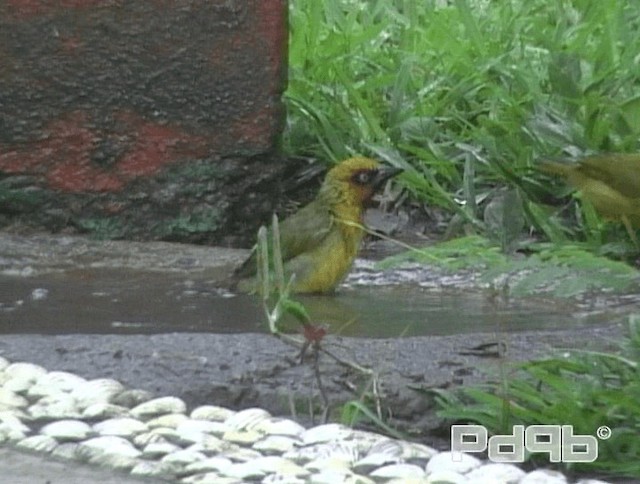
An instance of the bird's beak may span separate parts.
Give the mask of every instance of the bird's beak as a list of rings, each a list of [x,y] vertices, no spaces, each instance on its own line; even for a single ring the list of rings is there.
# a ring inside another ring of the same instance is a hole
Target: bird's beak
[[[403,169],[389,166],[384,166],[379,168],[377,173],[373,181],[373,185],[375,189],[381,188],[386,181],[400,173],[404,171]]]

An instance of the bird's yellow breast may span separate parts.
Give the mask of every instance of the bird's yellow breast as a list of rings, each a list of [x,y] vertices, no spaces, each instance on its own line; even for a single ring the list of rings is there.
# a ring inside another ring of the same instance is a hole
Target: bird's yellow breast
[[[582,161],[571,165],[554,162],[544,162],[540,169],[549,173],[566,177],[570,183],[580,191],[583,198],[590,202],[598,213],[605,218],[613,220],[626,220],[633,226],[640,227],[640,158],[636,155],[615,154],[589,157]]]
[[[295,292],[304,293],[323,293],[332,291],[346,276],[351,267],[356,256],[362,239],[363,231],[357,225],[338,220],[334,228],[325,241],[313,250],[292,261],[289,271],[293,272],[297,275],[293,288]]]
[[[620,220],[623,216],[627,218],[633,226],[640,226],[640,196],[636,198],[630,198],[625,196],[605,183],[594,179],[585,178],[572,182],[579,187],[583,197],[590,202],[600,215],[606,219],[615,220]]]

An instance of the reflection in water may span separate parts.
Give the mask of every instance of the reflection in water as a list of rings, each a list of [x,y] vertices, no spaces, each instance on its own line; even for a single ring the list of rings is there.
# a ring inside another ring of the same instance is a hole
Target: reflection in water
[[[218,290],[207,274],[189,279],[182,274],[145,272],[109,269],[94,269],[28,277],[0,276],[0,333],[123,333],[209,332],[224,333],[266,331],[261,305],[256,297],[244,295],[231,296]],[[370,287],[344,288],[334,296],[307,296],[298,298],[306,307],[315,323],[328,324],[330,333],[352,336],[388,337],[456,334],[474,332],[494,332],[575,327],[610,323],[623,318],[602,312],[581,314],[576,312],[576,307],[564,301],[515,298],[507,303],[493,300],[486,292],[465,290],[448,291],[424,289],[413,286],[377,286]]]
[[[551,329],[610,323],[612,314],[595,313],[581,316],[576,314],[574,306],[562,301],[555,304],[548,300],[518,298],[506,302],[493,299],[484,291],[432,290],[411,286],[378,286],[367,288],[360,287],[344,290],[333,298],[323,297],[310,297],[300,298],[311,314],[316,316],[318,321],[328,323],[333,333],[349,336],[388,337],[427,335],[443,335],[482,332],[494,332]]]

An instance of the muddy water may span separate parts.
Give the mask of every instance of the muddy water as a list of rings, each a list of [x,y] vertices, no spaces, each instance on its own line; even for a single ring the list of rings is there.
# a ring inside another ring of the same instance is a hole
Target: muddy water
[[[0,275],[0,333],[37,333],[54,334],[77,333],[114,333],[118,334],[184,332],[241,333],[265,331],[264,318],[260,304],[255,297],[230,294],[217,288],[215,282],[205,270],[193,276],[182,272],[155,272],[124,268],[83,268],[28,276]],[[521,298],[508,301],[495,301],[486,291],[465,289],[437,290],[421,288],[415,285],[397,285],[372,287],[345,287],[332,297],[320,296],[300,298],[316,322],[327,324],[333,334],[374,338],[428,335],[446,335],[479,332],[512,332],[516,331],[591,327],[623,321],[624,316],[610,311],[581,311],[566,301]]]

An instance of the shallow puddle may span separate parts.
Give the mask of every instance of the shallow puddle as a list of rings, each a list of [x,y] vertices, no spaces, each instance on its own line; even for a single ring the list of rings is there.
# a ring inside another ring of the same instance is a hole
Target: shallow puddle
[[[148,333],[193,332],[236,333],[266,331],[262,309],[256,297],[242,295],[231,295],[218,289],[206,272],[190,277],[183,273],[157,272],[123,269],[80,269],[28,277],[0,275],[0,333]],[[310,296],[298,298],[304,303],[315,322],[327,324],[331,333],[376,338],[423,335],[444,335],[477,332],[496,332],[596,326],[619,322],[630,309],[620,308],[592,311],[586,311],[571,302],[546,299],[519,298],[508,301],[496,300],[486,291],[475,289],[444,289],[422,288],[415,285],[366,286],[344,287],[334,296]]]

